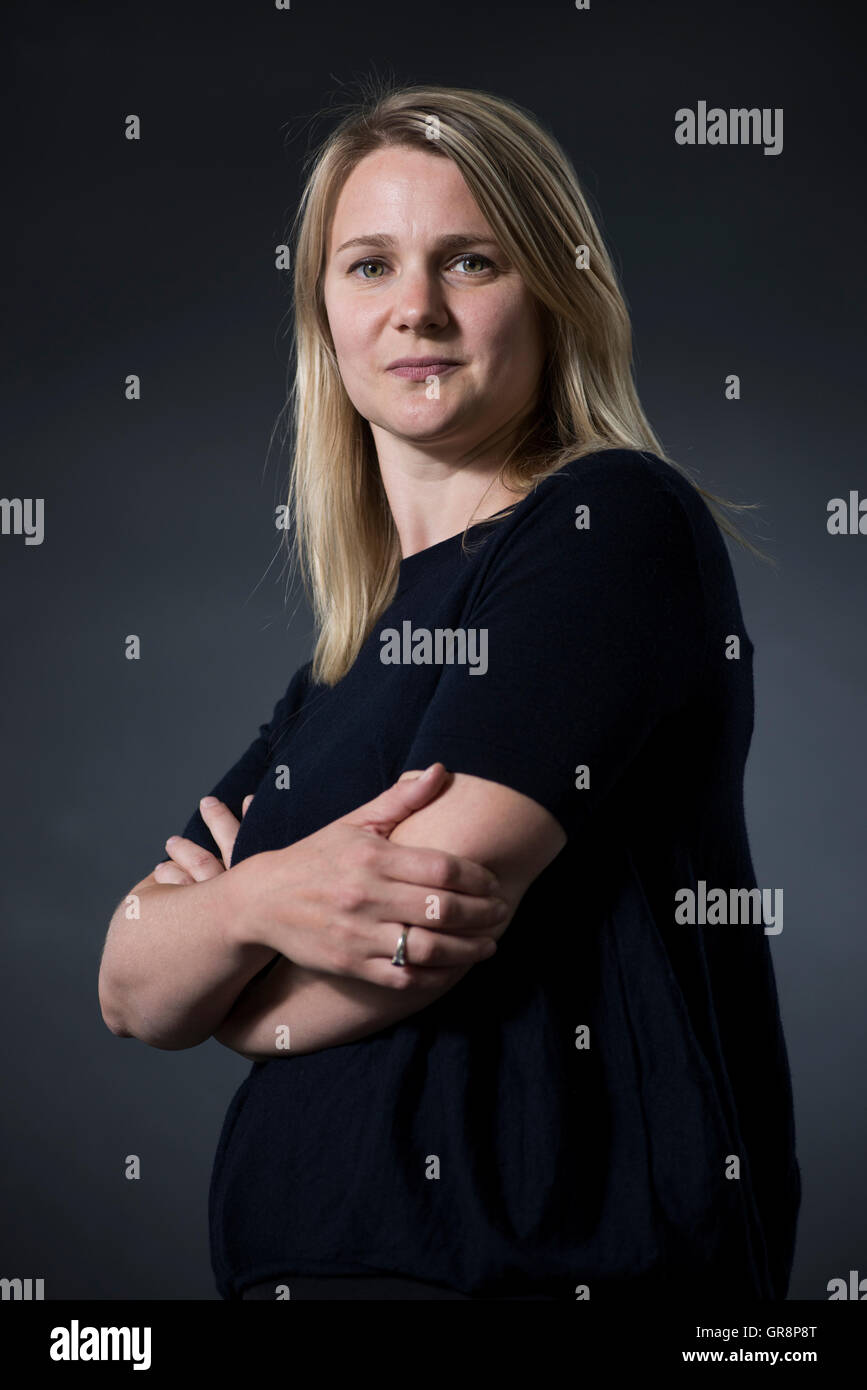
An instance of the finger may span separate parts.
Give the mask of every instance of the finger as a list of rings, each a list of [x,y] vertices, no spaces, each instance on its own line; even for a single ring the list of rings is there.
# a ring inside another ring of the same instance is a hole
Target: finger
[[[154,878],[157,882],[184,885],[192,884],[195,880],[180,866],[170,860],[157,864],[153,872]]]
[[[386,839],[383,843],[376,870],[382,877],[409,884],[426,885],[429,892],[446,891],[486,898],[499,893],[499,883],[495,875],[482,864],[444,850],[435,850],[417,846],[402,845]]]
[[[482,936],[463,938],[451,935],[439,934],[418,926],[411,926],[404,946],[407,963],[424,969],[469,966],[496,954],[496,943],[490,937]],[[381,923],[381,934],[377,932],[379,949],[378,956],[390,963],[402,933],[408,923]]]
[[[187,872],[195,882],[205,881],[225,871],[224,866],[220,860],[210,852],[191,840],[175,836],[166,841],[166,849],[174,863]]]
[[[425,928],[434,933],[453,933],[468,937],[483,935],[501,936],[512,913],[507,901],[497,895],[479,895],[431,888],[430,884],[418,887],[403,882],[385,883],[382,897],[378,900],[373,889],[372,906],[382,922],[394,920],[417,927]]]
[[[239,822],[224,802],[212,797],[203,797],[200,802],[200,813],[220,850],[225,868],[229,867],[233,845],[239,828]]]
[[[394,989],[412,988],[423,991],[453,986],[473,967],[473,963],[457,967],[427,967],[413,964],[410,959],[402,968],[393,966],[390,958],[381,957],[368,961],[365,967],[364,978],[384,987]],[[410,932],[407,944],[408,956],[414,933]],[[479,966],[483,962],[474,962]]]
[[[244,799],[242,805],[242,820],[246,813],[248,808],[253,799],[253,794],[248,794]]]
[[[404,778],[402,774],[396,782],[377,797],[338,819],[348,824],[371,830],[384,837],[388,836],[398,823],[433,800],[446,786],[451,776],[442,763],[436,762],[418,778]]]

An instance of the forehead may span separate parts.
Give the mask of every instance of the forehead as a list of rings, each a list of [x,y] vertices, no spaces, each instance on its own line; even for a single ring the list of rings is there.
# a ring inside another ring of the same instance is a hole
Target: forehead
[[[385,233],[391,235],[423,235],[429,232],[448,230],[450,225],[490,230],[458,168],[450,158],[404,147],[390,147],[365,156],[346,179],[336,202],[330,230],[330,246],[336,246],[348,237],[369,233]]]

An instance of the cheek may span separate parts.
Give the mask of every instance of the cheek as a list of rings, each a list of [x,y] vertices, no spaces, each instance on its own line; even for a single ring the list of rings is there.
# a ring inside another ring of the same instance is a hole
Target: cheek
[[[521,300],[514,299],[480,307],[468,323],[468,333],[475,342],[479,353],[484,356],[493,371],[499,376],[519,377],[536,371],[538,354],[541,350],[539,325],[533,308]]]
[[[356,409],[367,419],[373,409],[378,385],[372,364],[375,360],[375,346],[363,314],[343,311],[329,317],[329,321],[339,373],[345,392]]]
[[[328,318],[339,364],[342,372],[359,380],[365,379],[369,375],[371,362],[375,357],[375,335],[368,315],[362,310],[352,307],[339,309]]]
[[[492,345],[488,360],[491,378],[510,389],[522,389],[530,382],[537,378],[540,367],[540,348],[532,324],[528,325],[523,318],[504,328]]]
[[[345,307],[335,300],[326,300],[326,311],[330,330],[335,349],[340,358],[351,354],[353,343],[353,335],[351,319]]]
[[[352,296],[341,293],[341,286],[326,288],[324,299],[324,306],[336,352],[349,360],[358,349],[359,339],[364,333],[364,314],[357,301]]]

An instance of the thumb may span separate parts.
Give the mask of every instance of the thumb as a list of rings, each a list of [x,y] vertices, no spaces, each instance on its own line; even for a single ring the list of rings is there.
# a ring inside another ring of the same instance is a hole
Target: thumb
[[[442,763],[436,762],[421,774],[406,773],[377,797],[340,819],[345,823],[374,831],[387,837],[398,823],[431,801],[442,788],[449,774]]]

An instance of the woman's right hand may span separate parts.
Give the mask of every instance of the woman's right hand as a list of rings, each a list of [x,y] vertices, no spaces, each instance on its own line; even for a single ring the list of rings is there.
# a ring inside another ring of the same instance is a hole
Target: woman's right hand
[[[493,874],[481,864],[443,851],[394,844],[387,838],[398,823],[437,797],[451,776],[440,762],[423,774],[406,773],[377,798],[287,847],[250,856],[229,871],[237,901],[236,934],[244,942],[265,944],[299,966],[326,973],[357,978],[398,989],[414,985],[438,985],[454,967],[469,966],[492,955],[510,914]],[[404,926],[409,926],[405,967],[390,964]]]

